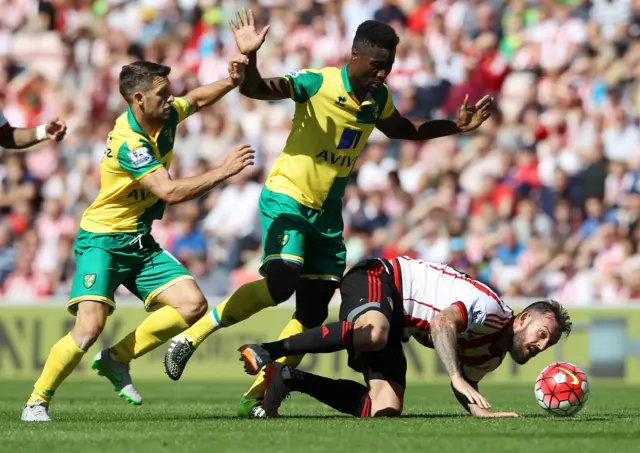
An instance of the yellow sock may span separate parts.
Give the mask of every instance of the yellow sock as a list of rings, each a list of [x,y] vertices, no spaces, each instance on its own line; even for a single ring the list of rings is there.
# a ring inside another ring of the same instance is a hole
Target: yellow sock
[[[239,288],[228,298],[199,320],[184,333],[188,336],[196,347],[200,345],[207,337],[220,328],[227,327],[240,322],[252,316],[267,307],[276,305],[268,289],[265,278],[244,285]]]
[[[53,396],[57,388],[64,380],[73,371],[80,361],[85,353],[75,342],[70,334],[68,334],[57,342],[51,349],[41,375],[34,385],[34,389],[29,399],[29,403],[41,400],[48,404]]]
[[[261,399],[263,397],[265,389],[264,385],[265,385],[264,373],[262,370],[258,376],[257,376],[249,390],[243,396],[248,399],[257,398]],[[280,334],[278,340],[281,340],[303,332],[307,330],[294,316],[288,323]],[[296,355],[294,356],[283,357],[277,360],[277,362],[283,363],[292,367],[297,367],[303,359],[304,355]]]
[[[125,337],[117,344],[110,349],[117,361],[128,362],[147,353],[171,338],[188,328],[188,324],[176,310],[169,306],[164,306],[150,315],[132,332]]]

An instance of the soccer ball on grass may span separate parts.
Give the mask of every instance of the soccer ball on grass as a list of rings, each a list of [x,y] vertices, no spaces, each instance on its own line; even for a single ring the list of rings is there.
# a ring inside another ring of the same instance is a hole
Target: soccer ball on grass
[[[556,362],[543,369],[536,379],[535,388],[535,395],[538,402],[544,410],[558,416],[570,416],[575,414],[583,408],[588,398],[589,392],[589,386],[586,374],[579,367],[567,362]]]

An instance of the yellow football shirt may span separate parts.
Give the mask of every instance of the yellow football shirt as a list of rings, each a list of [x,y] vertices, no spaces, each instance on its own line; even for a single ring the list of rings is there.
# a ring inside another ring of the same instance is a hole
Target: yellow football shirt
[[[191,109],[190,103],[185,98],[174,98],[170,116],[161,130],[153,138],[144,132],[136,120],[130,108],[121,114],[108,136],[106,147],[100,167],[101,187],[98,195],[94,202],[88,207],[83,215],[80,226],[83,230],[94,233],[135,233],[149,231],[153,220],[162,218],[166,204],[143,187],[138,181],[161,166],[170,167],[173,154],[173,148],[177,125],[189,116]]]
[[[320,70],[307,69],[287,74],[292,99],[297,102],[292,127],[283,151],[275,162],[265,184],[269,190],[287,195],[309,208],[320,209],[327,203],[339,202],[343,197],[349,176],[364,145],[374,128],[377,120],[390,117],[395,109],[389,88],[383,84],[361,104],[355,97],[347,75],[347,66],[341,68],[327,67]]]

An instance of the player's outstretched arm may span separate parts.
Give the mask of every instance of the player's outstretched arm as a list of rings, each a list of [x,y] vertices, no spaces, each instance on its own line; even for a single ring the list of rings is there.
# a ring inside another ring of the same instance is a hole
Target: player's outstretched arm
[[[466,326],[461,312],[457,307],[452,305],[438,313],[430,323],[430,331],[434,347],[441,361],[450,377],[453,388],[466,397],[470,404],[475,404],[483,409],[488,409],[490,406],[486,399],[463,378],[457,354],[457,335],[465,330]]]
[[[470,404],[466,396],[461,393],[452,385],[452,389],[458,401],[465,409],[470,414],[477,417],[488,417],[498,418],[519,417],[519,415],[515,413],[509,412],[489,412],[488,410],[480,408],[477,404]],[[467,381],[471,387],[478,391],[478,383]]]
[[[237,55],[230,62],[228,68],[229,77],[194,89],[184,96],[191,104],[192,114],[202,108],[215,103],[232,90],[241,84],[245,77],[245,69],[248,63],[248,58],[243,55]]]
[[[394,139],[419,140],[425,140],[452,135],[463,132],[469,132],[475,130],[485,121],[491,116],[490,110],[493,105],[493,98],[489,96],[485,96],[473,106],[468,106],[468,96],[466,96],[463,104],[459,110],[457,121],[447,120],[426,120],[412,119],[402,116],[396,109],[389,118],[377,120],[376,127],[380,130],[388,137]]]
[[[0,130],[0,146],[7,149],[24,149],[32,146],[47,139],[54,140],[58,142],[62,140],[66,134],[67,128],[65,122],[57,118],[47,123],[34,128],[17,128],[10,126],[7,122]]]
[[[284,77],[267,78],[263,79],[257,67],[257,52],[263,43],[270,26],[265,26],[260,33],[255,28],[255,22],[252,10],[247,11],[244,7],[241,16],[240,11],[236,11],[236,23],[232,20],[229,21],[238,49],[242,54],[248,56],[248,62],[245,79],[240,85],[240,92],[244,95],[254,99],[265,100],[278,100],[290,98],[291,94],[288,82]]]
[[[163,166],[159,166],[156,170],[149,173],[140,180],[140,184],[167,204],[177,204],[200,197],[215,187],[223,181],[236,174],[254,163],[254,151],[250,146],[245,144],[232,151],[221,166],[197,176],[175,180],[171,179],[167,169]]]

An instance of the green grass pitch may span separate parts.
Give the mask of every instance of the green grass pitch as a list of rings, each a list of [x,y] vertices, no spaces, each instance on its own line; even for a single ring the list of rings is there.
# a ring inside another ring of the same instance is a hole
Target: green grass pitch
[[[283,405],[281,420],[244,420],[235,418],[236,401],[246,386],[238,383],[158,382],[140,382],[137,387],[146,399],[142,407],[133,407],[120,400],[107,383],[98,381],[68,382],[60,389],[50,413],[56,421],[49,424],[28,424],[19,421],[20,411],[31,388],[32,382],[0,382],[0,452],[7,452],[135,452],[139,453],[224,452],[328,452],[335,451],[392,453],[402,451],[521,453],[569,451],[581,453],[594,452],[640,452],[640,388],[594,383],[587,407],[575,417],[564,419],[545,415],[535,401],[532,387],[487,385],[482,390],[495,409],[519,412],[523,417],[519,419],[483,420],[465,416],[446,385],[411,385],[407,390],[405,416],[399,419],[357,419],[340,415],[307,396],[296,394]]]

